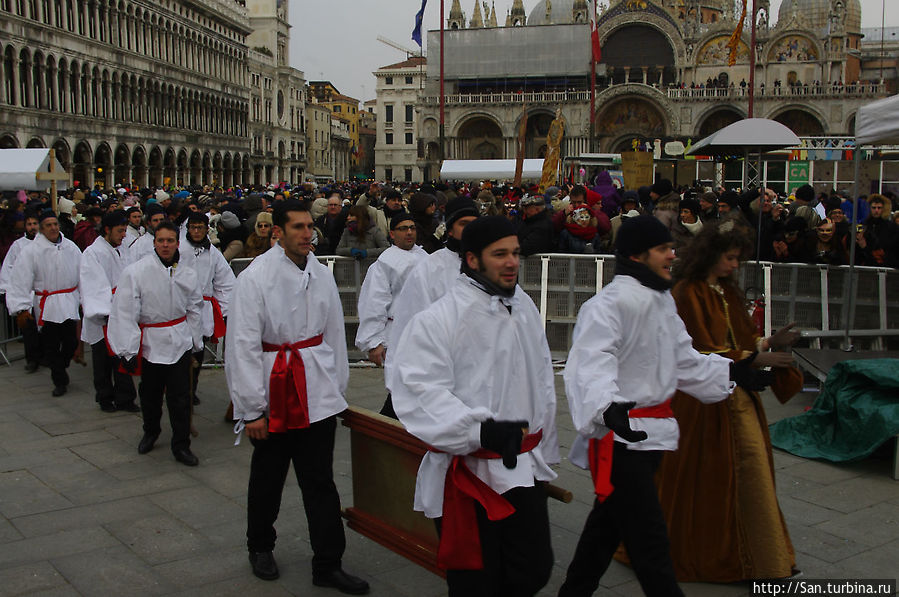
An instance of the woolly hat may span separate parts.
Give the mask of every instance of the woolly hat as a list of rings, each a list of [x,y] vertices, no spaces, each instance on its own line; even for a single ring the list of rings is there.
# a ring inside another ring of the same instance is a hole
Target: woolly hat
[[[796,189],[794,193],[796,199],[808,202],[814,201],[815,195],[814,188],[808,184],[804,184]]]
[[[479,210],[474,201],[466,197],[457,197],[447,202],[446,208],[446,225],[447,229],[451,229],[455,221],[463,217],[472,216],[479,217]]]
[[[272,213],[267,212],[262,212],[257,215],[255,222],[254,228],[258,228],[259,223],[267,223],[272,226],[273,222]]]
[[[58,204],[59,212],[71,215],[74,206],[74,202],[68,199],[62,197],[58,199]]]
[[[618,232],[616,244],[616,254],[620,257],[628,257],[638,255],[656,246],[672,242],[672,237],[667,227],[654,216],[645,215],[637,217],[630,217],[623,220]]]
[[[225,229],[235,229],[240,227],[240,221],[234,213],[229,211],[226,211],[221,214],[220,222]]]
[[[390,221],[390,230],[394,230],[398,227],[401,222],[408,220],[412,221],[414,219],[410,213],[402,211],[393,216]]]
[[[654,193],[660,196],[664,196],[672,192],[673,188],[671,181],[663,178],[658,181],[652,185],[651,190]]]
[[[160,203],[166,200],[171,199],[171,196],[165,191],[159,188],[155,193],[155,197],[156,201]]]
[[[718,197],[717,194],[711,191],[702,193],[699,197],[699,201],[704,201],[713,205],[717,205],[718,201]]]
[[[51,218],[57,218],[56,213],[51,209],[44,209],[38,214],[38,219],[39,223],[46,219]]]
[[[165,214],[165,210],[162,206],[157,203],[153,202],[153,203],[148,202],[144,213],[148,219],[154,215],[159,214]]]
[[[128,224],[127,223],[125,212],[121,210],[114,210],[103,215],[101,222],[101,228],[112,227]]]
[[[466,226],[462,234],[460,254],[464,256],[468,251],[478,255],[488,246],[501,239],[510,236],[518,236],[514,224],[507,218],[503,216],[488,216],[479,218]]]
[[[686,209],[690,211],[694,216],[698,216],[701,211],[701,207],[699,203],[696,199],[684,199],[680,201],[680,206],[679,206],[681,210]]]

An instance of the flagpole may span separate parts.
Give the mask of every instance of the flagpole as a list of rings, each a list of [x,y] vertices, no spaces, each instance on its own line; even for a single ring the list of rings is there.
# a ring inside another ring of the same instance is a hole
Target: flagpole
[[[750,0],[752,4],[751,9],[751,41],[749,61],[750,69],[748,114],[748,118],[753,118],[754,110],[755,71],[756,69],[756,45],[757,23],[756,5],[755,0]]]
[[[444,52],[445,45],[444,42],[444,6],[445,0],[440,0],[440,55],[439,59],[440,65],[440,87],[439,110],[439,130],[440,160],[443,161],[445,156],[445,105]]]
[[[593,35],[592,30],[597,18],[596,11],[596,0],[592,2],[593,20],[591,24],[591,52],[590,50],[591,62],[590,93],[590,122],[589,145],[589,150],[591,153],[595,152],[595,100],[596,78],[596,66],[595,55],[593,51]]]

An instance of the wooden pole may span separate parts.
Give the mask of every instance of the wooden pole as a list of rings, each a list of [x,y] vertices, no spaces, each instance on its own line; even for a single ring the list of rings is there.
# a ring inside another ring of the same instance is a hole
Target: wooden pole
[[[748,118],[753,118],[754,110],[754,98],[755,80],[756,58],[757,17],[755,0],[751,0],[752,4],[751,9],[751,41],[749,61],[750,69],[748,114]]]
[[[55,149],[49,149],[48,158],[49,162],[48,167],[48,172],[39,171],[35,173],[36,182],[41,181],[50,181],[51,206],[54,212],[58,215],[58,201],[57,196],[58,192],[57,187],[57,181],[62,180],[68,180],[69,176],[65,171],[58,172],[55,167],[56,162],[55,153]]]

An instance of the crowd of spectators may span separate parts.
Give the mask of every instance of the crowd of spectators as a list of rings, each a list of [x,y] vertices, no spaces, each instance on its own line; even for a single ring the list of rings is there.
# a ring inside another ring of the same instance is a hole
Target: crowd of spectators
[[[204,212],[210,217],[210,240],[228,259],[257,257],[273,245],[271,211],[273,204],[290,196],[308,202],[315,222],[315,252],[320,255],[338,255],[358,258],[375,257],[389,246],[387,222],[402,209],[412,213],[418,244],[430,253],[444,245],[443,212],[448,200],[458,196],[470,196],[484,215],[505,215],[518,226],[522,255],[542,253],[613,254],[617,231],[624,219],[651,213],[670,228],[678,253],[710,222],[734,217],[756,231],[758,256],[764,261],[848,265],[853,242],[857,265],[899,267],[899,212],[892,213],[895,197],[891,192],[858,197],[855,207],[846,192],[817,193],[807,184],[785,197],[769,189],[741,192],[699,186],[677,187],[664,178],[638,189],[621,189],[604,170],[593,177],[591,185],[570,184],[550,187],[541,193],[536,185],[516,186],[486,182],[451,184],[332,184],[224,189],[207,187],[188,189],[73,189],[58,198],[61,231],[83,250],[97,237],[104,213],[123,208],[129,215],[159,213],[180,226],[191,212]],[[47,194],[21,192],[3,198],[0,215],[0,259],[14,240],[22,235],[26,210],[37,211],[50,205]],[[132,225],[139,236],[144,228]]]

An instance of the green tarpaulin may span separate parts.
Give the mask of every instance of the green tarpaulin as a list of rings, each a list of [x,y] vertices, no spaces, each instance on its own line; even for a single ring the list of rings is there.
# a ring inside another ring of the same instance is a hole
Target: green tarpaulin
[[[770,427],[772,445],[801,457],[825,459],[836,462],[855,460],[867,457],[882,444],[899,433],[899,358],[845,361],[837,364],[830,370],[822,391],[812,408],[801,415],[779,421]]]

